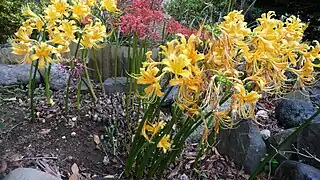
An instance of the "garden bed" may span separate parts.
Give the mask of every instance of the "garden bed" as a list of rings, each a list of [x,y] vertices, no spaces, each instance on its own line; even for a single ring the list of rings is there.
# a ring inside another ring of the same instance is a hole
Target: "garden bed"
[[[112,178],[125,178],[123,173],[129,144],[131,137],[125,115],[124,106],[118,101],[124,98],[124,94],[118,93],[105,96],[104,98],[100,90],[98,94],[99,100],[96,106],[92,105],[89,94],[83,91],[82,105],[79,110],[74,107],[70,108],[69,115],[65,117],[63,109],[63,99],[64,95],[62,91],[58,91],[53,93],[52,97],[56,104],[52,106],[47,105],[44,97],[44,90],[40,89],[37,90],[37,118],[36,122],[29,122],[29,105],[27,101],[27,90],[18,86],[0,88],[0,117],[4,122],[4,128],[0,136],[0,158],[3,164],[7,165],[3,174],[8,173],[9,171],[18,167],[28,167],[39,168],[43,164],[47,164],[54,172],[62,174],[62,179],[67,179],[72,174],[71,167],[75,162],[79,168],[81,173],[84,177],[105,176]],[[195,144],[188,143],[184,151],[177,162],[167,169],[165,179],[180,179],[187,178],[192,179],[201,177],[205,178],[214,179],[224,178],[229,179],[246,179],[249,177],[243,171],[236,168],[235,164],[226,157],[222,156],[217,152],[209,154],[202,158],[201,165],[198,169],[193,169],[193,163],[197,153]],[[72,102],[76,98],[72,95]],[[131,116],[133,123],[135,118]],[[131,111],[130,114],[136,114]],[[97,142],[97,136],[100,142]]]

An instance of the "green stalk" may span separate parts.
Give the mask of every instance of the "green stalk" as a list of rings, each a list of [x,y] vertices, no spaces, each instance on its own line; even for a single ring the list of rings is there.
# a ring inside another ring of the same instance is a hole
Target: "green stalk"
[[[44,76],[45,82],[45,88],[47,100],[48,103],[52,103],[49,101],[51,100],[50,89],[50,84],[49,80],[50,76],[51,65],[49,62],[49,66],[45,68],[45,78]]]
[[[30,95],[31,101],[31,116],[33,123],[35,120],[35,113],[34,98],[34,93],[35,87],[36,75],[39,63],[39,60],[37,60],[35,66],[32,78],[31,89],[31,97]]]
[[[126,119],[128,123],[128,130],[130,136],[131,134],[131,119],[129,117],[129,106],[130,96],[129,92],[130,94],[129,88],[127,92],[126,90],[126,106],[125,104],[126,112]],[[128,53],[128,63],[127,61],[128,65],[127,70],[130,75],[130,62],[131,52],[130,54],[131,46],[131,38],[129,38]],[[129,75],[126,80],[126,87],[130,86],[129,85],[129,77],[131,80],[131,78]]]
[[[280,143],[277,149],[273,149],[269,155],[265,158],[264,159],[260,164],[254,171],[250,176],[249,180],[253,180],[264,168],[267,163],[272,160],[275,155],[276,155],[277,151],[282,150],[291,140],[293,138],[300,132],[308,126],[312,121],[314,119],[320,114],[320,108],[318,108],[317,112],[316,112],[301,125],[286,138],[284,139],[282,143]]]
[[[96,72],[100,83],[101,88],[102,88],[103,94],[105,97],[105,90],[101,74],[100,72],[98,63],[96,57],[96,52],[94,48],[93,50],[93,58],[95,65]]]
[[[76,98],[77,98],[76,104],[76,108],[79,109],[80,109],[81,103],[80,104],[81,90],[82,80],[82,76],[80,72],[78,79],[77,94]],[[86,58],[85,57],[85,51],[82,51],[82,59]]]
[[[67,82],[66,92],[65,103],[65,113],[67,116],[68,112],[69,97],[70,91],[70,87],[72,75],[72,72],[74,68],[74,62],[72,59],[71,64],[71,66]],[[79,39],[78,44],[77,42],[77,47],[75,53],[74,58],[77,58],[77,54],[79,50],[80,45],[82,37],[82,33],[81,32]]]
[[[77,97],[76,108],[79,109],[80,109],[81,103],[80,104],[81,93],[82,79],[80,74],[78,80],[77,93]]]
[[[84,67],[85,76],[88,82],[88,86],[89,92],[93,100],[94,104],[96,103],[97,99],[97,98],[93,89],[93,88],[90,78],[87,67],[85,58],[82,58],[83,67]],[[88,51],[86,48],[85,53],[85,57],[87,57],[87,51]]]
[[[31,98],[32,89],[31,91],[32,87],[32,77],[31,79],[33,72],[34,63],[32,62],[30,65],[29,77],[28,86],[28,98]]]

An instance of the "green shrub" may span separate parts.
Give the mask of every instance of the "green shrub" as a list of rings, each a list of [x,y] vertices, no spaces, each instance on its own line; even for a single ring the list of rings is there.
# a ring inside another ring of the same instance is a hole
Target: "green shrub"
[[[0,3],[0,44],[8,42],[8,39],[12,36],[14,32],[16,32],[20,25],[23,19],[21,9],[24,5],[29,4],[35,12],[41,10],[42,5],[40,5],[47,2],[50,0],[1,0]]]
[[[206,24],[212,24],[220,20],[218,19],[224,16],[224,11],[225,13],[228,7],[229,1],[225,0],[170,0],[165,4],[165,8],[168,14],[173,17],[180,22],[186,25],[190,25],[194,27],[197,27],[204,19]]]

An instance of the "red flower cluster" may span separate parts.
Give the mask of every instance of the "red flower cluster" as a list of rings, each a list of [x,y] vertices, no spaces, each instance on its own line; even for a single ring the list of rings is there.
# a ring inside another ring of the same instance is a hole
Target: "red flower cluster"
[[[166,32],[170,34],[174,34],[179,33],[183,34],[187,36],[191,36],[189,35],[196,33],[196,30],[191,29],[186,27],[182,25],[177,21],[172,18],[171,17],[168,21],[167,19],[166,28]]]
[[[162,31],[162,27],[166,24],[166,32],[172,34],[177,33],[181,33],[187,35],[191,34],[192,31],[182,25],[176,21],[172,19],[167,20],[164,16],[162,9],[163,0],[132,0],[130,5],[124,9],[124,14],[120,18],[120,24],[119,22],[121,32],[132,34],[130,33],[134,33],[142,39],[147,38],[145,37],[151,38],[155,40],[159,40],[161,38],[160,34]]]

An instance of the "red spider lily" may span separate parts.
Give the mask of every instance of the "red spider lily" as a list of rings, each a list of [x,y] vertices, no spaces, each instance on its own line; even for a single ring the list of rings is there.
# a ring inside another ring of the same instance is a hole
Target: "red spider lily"
[[[120,17],[120,22],[119,24],[121,32],[128,33],[128,34],[132,33],[136,34],[139,38],[143,39],[148,37],[154,40],[158,40],[161,38],[160,34],[161,28],[164,24],[168,23],[168,28],[166,32],[170,34],[181,33],[186,35],[190,35],[193,31],[183,26],[178,22],[171,19],[165,19],[164,14],[162,10],[163,0],[133,0],[130,5],[124,9],[125,14]]]

